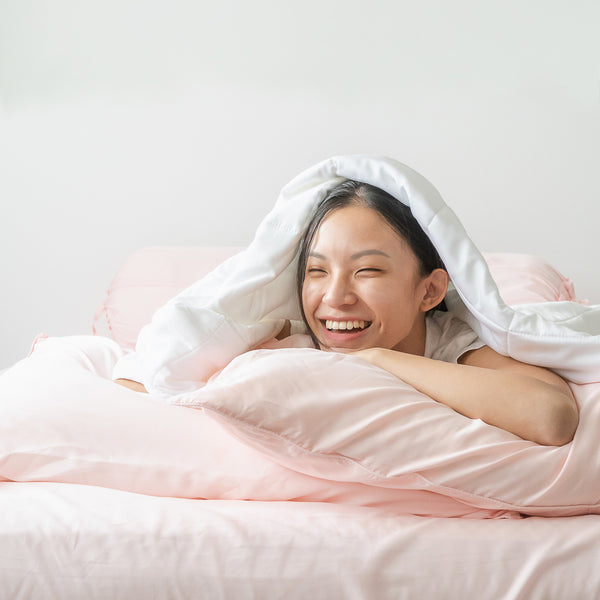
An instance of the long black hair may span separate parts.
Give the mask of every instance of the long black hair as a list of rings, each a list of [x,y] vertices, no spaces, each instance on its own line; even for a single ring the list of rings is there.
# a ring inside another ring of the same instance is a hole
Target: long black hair
[[[445,269],[443,262],[433,244],[412,214],[410,208],[383,190],[369,184],[352,180],[346,180],[331,189],[317,207],[301,239],[299,246],[299,259],[297,273],[297,292],[300,304],[303,321],[307,324],[302,303],[302,290],[305,278],[308,255],[318,228],[327,215],[339,208],[354,205],[362,205],[374,210],[383,217],[386,221],[410,247],[418,261],[421,276],[427,276],[434,270],[440,268]],[[430,310],[447,310],[444,301]]]

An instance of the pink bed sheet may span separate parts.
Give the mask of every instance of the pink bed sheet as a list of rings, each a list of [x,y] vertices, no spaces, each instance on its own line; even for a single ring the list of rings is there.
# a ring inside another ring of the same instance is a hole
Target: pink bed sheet
[[[600,516],[506,520],[463,520],[391,515],[387,510],[306,502],[254,502],[160,498],[83,485],[0,482],[0,579],[3,598],[77,600],[151,598],[202,598],[334,600],[338,599],[397,600],[402,598],[504,600],[516,599],[539,600],[575,599],[588,600],[600,598]]]

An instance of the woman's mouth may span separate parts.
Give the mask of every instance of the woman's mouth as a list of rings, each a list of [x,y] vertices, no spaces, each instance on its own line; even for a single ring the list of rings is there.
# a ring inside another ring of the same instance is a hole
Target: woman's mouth
[[[328,345],[334,347],[338,347],[347,343],[353,343],[355,339],[361,338],[373,322],[359,319],[347,319],[343,320],[321,319],[323,341]]]
[[[322,319],[320,321],[322,328],[320,336],[321,342],[325,348],[334,349],[351,349],[356,347],[356,344],[362,343],[359,341],[364,335],[373,322],[359,319],[348,319],[342,320]]]
[[[371,322],[362,320],[325,320],[321,322],[324,323],[326,329],[331,332],[342,333],[346,332],[351,333],[355,333],[364,330],[370,326]]]

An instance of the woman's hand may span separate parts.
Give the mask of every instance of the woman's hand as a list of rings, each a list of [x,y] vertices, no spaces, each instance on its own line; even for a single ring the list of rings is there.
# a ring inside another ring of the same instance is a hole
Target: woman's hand
[[[134,391],[144,393],[148,393],[144,385],[138,382],[132,380],[126,379],[117,379],[113,381],[118,384],[128,388]]]
[[[578,409],[569,386],[556,374],[548,370],[523,363],[497,353],[487,346],[465,354],[460,360],[461,364],[454,364],[381,348],[374,348],[357,351],[352,353],[387,371],[433,399],[442,403],[468,417],[482,420],[489,424],[502,428],[523,438],[544,445],[564,445],[573,439],[579,420]]]

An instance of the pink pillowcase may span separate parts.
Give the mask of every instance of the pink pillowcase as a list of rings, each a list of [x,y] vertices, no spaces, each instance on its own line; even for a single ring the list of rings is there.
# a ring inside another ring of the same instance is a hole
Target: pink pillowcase
[[[355,356],[311,349],[280,349],[249,352],[234,359],[213,382],[201,389],[172,399],[177,404],[208,410],[236,436],[279,464],[312,476],[339,482],[356,482],[399,492],[425,490],[486,509],[503,508],[541,516],[560,516],[600,512],[600,463],[597,457],[597,433],[600,428],[600,384],[574,385],[573,389],[580,407],[581,421],[573,442],[561,447],[541,446],[478,420],[469,419],[420,393],[388,373]]]
[[[484,256],[505,302],[510,305],[544,302],[561,301],[577,301],[572,281],[564,276],[545,260],[533,255],[504,253],[489,253]]]
[[[126,260],[112,281],[105,297],[94,318],[94,332],[113,338],[123,349],[133,349],[141,326],[149,322],[155,310],[180,291],[210,271],[220,263],[240,250],[236,247],[155,247],[138,250]],[[497,253],[486,255],[486,260],[506,302],[512,304],[565,300],[575,300],[573,284],[543,259],[531,255]]]
[[[111,282],[104,300],[94,316],[93,330],[95,334],[104,335],[114,340],[124,349],[133,349],[140,329],[151,320],[153,313],[171,298],[209,272],[226,259],[240,251],[239,247],[177,247],[153,247],[141,249],[128,257]]]

